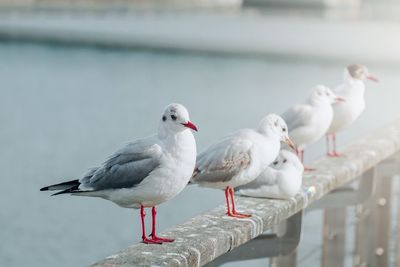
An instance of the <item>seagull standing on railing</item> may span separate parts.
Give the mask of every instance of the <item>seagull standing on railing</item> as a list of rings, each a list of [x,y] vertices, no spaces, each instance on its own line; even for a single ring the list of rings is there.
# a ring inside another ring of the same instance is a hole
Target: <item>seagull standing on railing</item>
[[[315,142],[322,138],[326,133],[332,121],[333,115],[333,111],[332,104],[338,101],[345,101],[343,97],[338,97],[328,88],[322,85],[318,85],[314,89],[311,95],[305,103],[296,105],[287,110],[282,116],[282,117],[286,122],[289,128],[290,133],[290,137],[298,146],[296,149],[296,153],[301,157],[301,161],[304,165],[304,151],[306,146]],[[315,169],[305,167],[305,170],[310,171]]]
[[[302,179],[304,168],[297,155],[287,150],[281,150],[276,160],[268,167],[253,181],[237,188],[239,194],[254,197],[288,199],[296,195],[300,191],[302,184]]]
[[[227,206],[227,212],[228,216],[240,218],[250,217],[251,215],[238,213],[235,206],[234,193],[234,188],[252,181],[259,176],[262,171],[271,163],[276,159],[280,150],[280,142],[283,141],[293,148],[295,147],[288,135],[288,129],[286,124],[282,118],[274,114],[270,114],[262,119],[257,130],[253,129],[242,129],[226,137],[219,142],[212,145],[203,152],[198,155],[196,166],[191,182],[206,187],[221,189],[225,189],[225,194]],[[231,199],[232,209],[230,206]]]
[[[157,244],[164,242],[173,242],[173,239],[161,238],[156,235],[156,206],[173,198],[184,189],[191,177],[195,166],[196,154],[196,142],[190,129],[197,131],[196,126],[190,121],[188,112],[184,106],[179,104],[171,104],[166,107],[159,123],[158,134],[131,142],[108,158],[101,166],[90,170],[83,178],[45,187],[40,191],[55,190],[62,190],[54,195],[69,193],[73,195],[82,196],[100,197],[111,201],[122,207],[128,208],[141,209],[142,239],[144,243]],[[152,229],[151,238],[147,237],[145,227],[145,208],[152,207]]]
[[[327,146],[327,155],[333,157],[338,157],[341,155],[337,152],[336,143],[336,133],[343,130],[350,125],[361,115],[365,108],[365,101],[364,97],[365,91],[365,86],[364,81],[367,79],[378,83],[378,79],[369,73],[368,69],[364,65],[356,64],[352,64],[345,69],[343,83],[338,86],[334,91],[336,94],[345,98],[347,102],[333,104],[334,115],[332,122],[326,136]],[[332,139],[333,145],[333,150],[330,149],[330,138]]]

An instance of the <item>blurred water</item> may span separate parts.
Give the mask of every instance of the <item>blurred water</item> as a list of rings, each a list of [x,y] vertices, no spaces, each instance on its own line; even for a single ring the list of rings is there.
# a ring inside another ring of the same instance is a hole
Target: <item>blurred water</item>
[[[77,178],[90,167],[101,163],[104,158],[128,141],[154,132],[162,109],[171,102],[180,102],[188,107],[192,120],[200,127],[196,137],[199,150],[230,131],[243,127],[255,127],[262,116],[270,112],[282,113],[288,105],[304,100],[314,84],[323,83],[331,87],[340,82],[344,65],[282,61],[268,59],[224,57],[109,50],[96,50],[87,48],[57,47],[10,43],[1,43],[0,48],[0,126],[0,165],[1,169],[0,204],[0,225],[2,241],[0,248],[0,266],[78,266],[87,265],[139,241],[140,227],[138,212],[120,208],[109,202],[97,199],[63,196],[50,198],[47,193],[38,192],[40,187],[67,179]],[[353,128],[340,136],[340,144],[344,144],[357,136],[383,125],[399,115],[400,77],[395,67],[369,66],[370,70],[382,80],[381,84],[368,84],[367,96],[368,106],[366,111]],[[179,196],[159,209],[159,226],[161,230],[182,222],[195,215],[224,202],[223,194],[219,191],[189,187]],[[308,161],[323,154],[324,147],[322,142],[309,147]],[[315,229],[318,220],[310,220],[312,224],[306,224],[305,231]],[[251,266],[264,266],[265,262],[253,261]],[[308,241],[318,245],[321,237]]]

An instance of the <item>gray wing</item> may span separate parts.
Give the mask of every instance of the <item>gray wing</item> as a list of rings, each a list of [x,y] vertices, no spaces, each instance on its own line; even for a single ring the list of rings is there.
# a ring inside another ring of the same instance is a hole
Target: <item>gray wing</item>
[[[282,117],[285,121],[288,127],[289,131],[289,132],[297,128],[301,127],[310,123],[312,119],[312,108],[310,105],[304,104],[302,105],[296,105],[292,107],[282,114]]]
[[[159,167],[162,150],[161,146],[152,142],[147,139],[142,139],[129,144],[115,153],[106,161],[100,167],[91,169],[80,181],[84,189],[91,190],[98,190],[124,188],[130,188],[135,186],[141,182],[155,169]]]
[[[197,156],[197,161],[195,170],[192,177],[191,181],[195,183],[203,183],[224,182],[228,181],[242,170],[246,168],[250,165],[251,159],[250,150],[253,145],[253,142],[247,139],[242,139],[239,137],[230,137],[212,146]]]

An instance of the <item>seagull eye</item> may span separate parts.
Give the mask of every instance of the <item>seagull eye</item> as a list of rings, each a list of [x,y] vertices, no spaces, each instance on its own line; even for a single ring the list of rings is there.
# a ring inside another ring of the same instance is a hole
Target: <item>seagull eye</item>
[[[175,121],[177,118],[177,116],[173,115],[171,115],[171,119]]]
[[[287,161],[287,159],[285,159],[284,158],[283,163],[286,163]]]
[[[167,116],[163,116],[162,119],[164,121],[166,121],[167,118],[165,117]]]
[[[278,161],[276,161],[272,163],[274,164],[272,165],[277,165],[278,163]]]
[[[286,128],[282,128],[282,131],[285,132],[288,130]]]

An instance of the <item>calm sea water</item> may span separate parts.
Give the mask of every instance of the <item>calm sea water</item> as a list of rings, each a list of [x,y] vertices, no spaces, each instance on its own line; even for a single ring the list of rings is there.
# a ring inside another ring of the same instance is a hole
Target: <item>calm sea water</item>
[[[2,241],[0,248],[0,266],[81,266],[90,264],[139,241],[140,233],[139,212],[120,208],[109,202],[99,199],[64,196],[54,197],[39,191],[40,187],[65,180],[77,178],[89,168],[101,163],[104,158],[130,140],[151,134],[155,131],[161,112],[166,105],[172,102],[181,102],[189,109],[192,121],[200,127],[196,135],[199,151],[227,133],[242,127],[255,127],[262,116],[270,112],[281,113],[290,105],[303,100],[315,84],[322,83],[332,87],[341,81],[344,64],[307,63],[262,59],[174,54],[61,47],[8,43],[2,43],[0,47],[0,168],[0,234]],[[381,79],[381,84],[367,84],[367,110],[354,127],[340,136],[340,144],[344,144],[357,136],[386,124],[400,114],[400,78],[397,67],[369,66],[371,71]],[[225,199],[220,191],[189,187],[175,199],[159,207],[159,229],[163,230],[222,203]],[[308,161],[325,153],[324,142],[310,146]],[[305,231],[315,228],[319,217],[305,225]],[[265,261],[252,261],[252,266],[265,266]],[[321,238],[310,237],[317,247]]]

